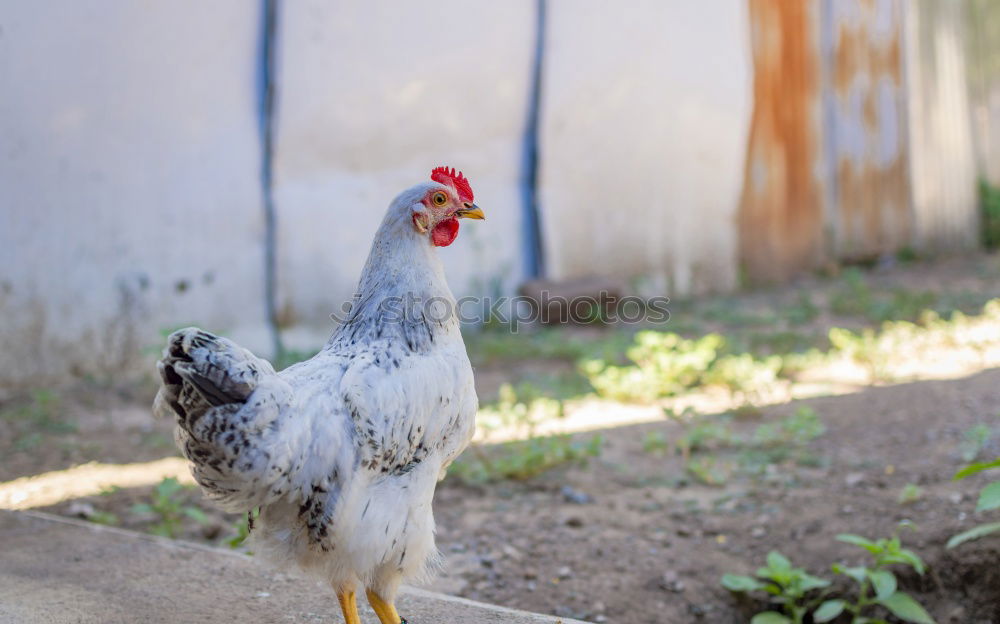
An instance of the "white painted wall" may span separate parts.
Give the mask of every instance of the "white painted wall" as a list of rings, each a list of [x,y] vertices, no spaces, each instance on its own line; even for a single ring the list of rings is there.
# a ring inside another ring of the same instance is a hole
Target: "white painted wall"
[[[744,156],[752,103],[748,19],[744,0],[687,1],[636,0],[625,3],[606,0],[551,0],[543,98],[541,141],[542,216],[548,266],[553,277],[566,278],[595,274],[611,274],[644,277],[649,290],[674,294],[732,287],[736,280],[736,232],[734,223],[742,181]]]
[[[223,332],[266,355],[257,81],[261,3],[247,0],[143,2],[51,0],[42,11],[37,3],[0,0],[0,317],[0,383],[66,374],[127,369],[141,349],[161,344],[159,330],[190,322]],[[429,3],[298,0],[281,3],[278,40],[275,194],[278,228],[279,307],[294,326],[285,334],[291,346],[310,347],[332,328],[328,313],[351,296],[376,227],[393,196],[443,163],[465,171],[489,220],[464,223],[457,243],[441,251],[456,295],[511,291],[523,276],[519,174],[535,31],[534,0],[442,0]],[[595,0],[551,1],[542,137],[543,220],[554,277],[596,273],[648,276],[661,293],[726,287],[734,283],[734,223],[749,110],[747,32],[743,1],[610,3]]]
[[[279,305],[295,319],[328,332],[333,327],[327,315],[352,296],[374,233],[388,205],[398,192],[429,177],[432,168],[442,164],[464,170],[488,219],[484,222],[463,222],[457,242],[441,251],[455,295],[489,292],[489,284],[498,279],[509,292],[521,277],[521,211],[518,180],[523,127],[527,109],[534,22],[534,0],[442,0],[431,3],[369,2],[329,2],[325,0],[302,0],[284,5],[280,28],[280,93],[275,187],[279,218]]]
[[[158,329],[186,322],[223,330],[253,346],[264,346],[260,207],[255,99],[255,57],[260,20],[258,3],[241,0],[138,2],[98,0],[37,3],[3,0],[0,4],[0,314],[0,380],[9,382],[69,372],[119,371],[133,361],[139,349],[159,343]],[[176,287],[182,280],[190,286],[181,294]]]

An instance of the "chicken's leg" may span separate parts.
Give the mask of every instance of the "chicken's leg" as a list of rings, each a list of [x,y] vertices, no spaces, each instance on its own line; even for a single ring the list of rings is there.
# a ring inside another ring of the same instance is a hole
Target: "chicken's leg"
[[[355,589],[350,589],[337,591],[338,599],[344,616],[345,624],[362,624],[357,607]]]
[[[385,601],[376,593],[369,589],[365,591],[369,602],[379,619],[381,624],[407,624],[406,620],[400,617],[393,604]]]

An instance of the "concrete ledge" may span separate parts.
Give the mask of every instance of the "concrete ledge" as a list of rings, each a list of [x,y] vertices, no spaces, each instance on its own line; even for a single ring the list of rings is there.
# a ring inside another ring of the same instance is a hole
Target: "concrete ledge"
[[[0,511],[0,621],[24,624],[112,624],[194,622],[323,622],[334,623],[343,621],[331,589],[311,581],[273,572],[238,553],[111,528],[36,512]],[[409,588],[399,597],[398,610],[413,624],[582,624],[573,620],[516,611]],[[367,605],[361,607],[364,624],[379,624]]]

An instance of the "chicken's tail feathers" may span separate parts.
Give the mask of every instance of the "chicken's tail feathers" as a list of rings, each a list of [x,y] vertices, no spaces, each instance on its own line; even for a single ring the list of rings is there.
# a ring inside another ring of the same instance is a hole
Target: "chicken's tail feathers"
[[[162,387],[157,398],[157,411],[162,413],[165,408],[178,417],[181,427],[190,428],[212,407],[243,404],[250,396],[264,377],[276,375],[269,362],[258,358],[232,341],[193,327],[176,331],[169,336],[162,357],[157,366],[162,380]]]
[[[158,368],[163,383],[154,401],[154,413],[176,417],[177,427],[175,438],[184,455],[193,463],[193,474],[208,496],[233,510],[245,511],[280,496],[288,488],[284,482],[289,472],[286,457],[274,452],[276,446],[280,447],[283,435],[280,417],[290,400],[292,390],[277,375],[271,365],[231,341],[197,328],[187,328],[171,333]]]

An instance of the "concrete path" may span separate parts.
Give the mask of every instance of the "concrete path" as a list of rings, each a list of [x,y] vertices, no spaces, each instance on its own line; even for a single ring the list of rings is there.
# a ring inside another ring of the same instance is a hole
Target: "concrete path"
[[[271,571],[238,553],[160,538],[35,512],[0,511],[0,622],[23,624],[213,623],[342,622],[334,595],[328,588],[314,582]],[[571,620],[520,612],[408,588],[398,600],[399,612],[413,624],[582,624]],[[365,624],[379,624],[366,604],[361,613]]]

